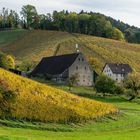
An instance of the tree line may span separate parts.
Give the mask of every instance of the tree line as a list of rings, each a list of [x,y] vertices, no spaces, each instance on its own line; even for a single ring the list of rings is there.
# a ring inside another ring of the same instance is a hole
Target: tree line
[[[82,11],[78,13],[74,12],[64,11],[64,10],[59,12],[55,11],[51,14],[52,13],[42,14],[38,14],[38,13],[35,6],[31,5],[26,5],[22,7],[20,14],[17,13],[13,10],[9,10],[5,8],[3,8],[1,13],[0,16],[0,29],[15,28],[32,29],[53,30],[61,31],[65,31],[71,33],[77,33],[91,35],[108,38],[119,40],[126,40],[130,42],[140,43],[136,40],[140,40],[139,29],[135,27],[132,27],[119,21],[117,21],[113,19],[99,13],[87,12]],[[136,33],[137,30],[137,35]]]
[[[114,95],[122,97],[125,99],[129,101],[131,101],[139,97],[140,93],[140,74],[135,72],[134,72],[130,74],[126,77],[125,78],[121,83],[116,83],[116,81],[115,81],[109,77],[105,75],[100,75],[97,79],[95,84],[95,88],[97,92],[97,94],[99,94],[103,96],[106,96],[107,94]],[[128,97],[126,98],[123,97]]]

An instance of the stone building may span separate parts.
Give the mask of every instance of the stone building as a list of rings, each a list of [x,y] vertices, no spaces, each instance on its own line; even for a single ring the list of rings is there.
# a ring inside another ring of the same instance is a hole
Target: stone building
[[[86,59],[82,53],[72,53],[74,54],[69,54],[57,56],[47,57],[42,59],[41,61],[35,68],[31,73],[32,78],[33,77],[41,75],[47,79],[47,80],[51,80],[61,84],[62,82],[62,84],[66,83],[67,79],[71,77],[71,76],[75,74],[78,75],[78,80],[77,85],[80,86],[92,86],[94,83],[94,79],[95,79],[94,75],[97,76],[95,72],[92,70],[90,66],[86,60]]]

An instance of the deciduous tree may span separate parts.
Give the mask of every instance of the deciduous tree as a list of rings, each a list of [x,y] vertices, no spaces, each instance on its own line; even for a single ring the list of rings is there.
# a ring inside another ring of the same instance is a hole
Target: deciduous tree
[[[130,90],[130,94],[129,95],[131,96],[129,100],[130,101],[131,101],[137,97],[139,95],[140,91],[140,74],[136,73],[132,73],[134,74],[130,74],[124,81],[124,87],[129,90]]]
[[[26,5],[22,7],[22,11],[20,12],[23,18],[26,23],[26,26],[29,30],[31,28],[35,21],[35,19],[37,15],[37,11],[35,7],[36,6],[30,5]]]

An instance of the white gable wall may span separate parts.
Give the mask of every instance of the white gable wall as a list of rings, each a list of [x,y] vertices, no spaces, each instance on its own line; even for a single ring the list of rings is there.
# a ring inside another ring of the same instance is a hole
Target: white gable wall
[[[122,74],[117,74],[113,73],[109,66],[107,65],[106,65],[103,71],[103,75],[104,74],[111,78],[117,82],[119,83],[124,79],[124,75]]]

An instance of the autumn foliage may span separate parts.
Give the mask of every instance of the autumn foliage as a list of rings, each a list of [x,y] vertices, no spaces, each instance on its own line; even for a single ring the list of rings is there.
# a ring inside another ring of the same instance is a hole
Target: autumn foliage
[[[21,37],[12,43],[10,42],[11,40],[15,40],[15,38],[11,39],[13,35],[14,37],[15,31],[6,33],[5,32],[7,38],[6,38],[1,33],[0,36],[0,40],[1,38],[6,40],[6,44],[5,45],[1,44],[1,50],[9,54],[11,54],[16,57],[16,61],[20,61],[21,63],[28,62],[32,64],[33,62],[33,68],[34,66],[34,62],[38,63],[43,58],[41,57],[46,57],[56,55],[67,54],[76,52],[76,50],[75,45],[78,44],[80,52],[82,52],[87,59],[89,63],[98,74],[100,74],[106,62],[107,63],[126,63],[130,65],[133,69],[134,70],[140,73],[140,58],[139,60],[140,52],[140,45],[136,44],[130,44],[125,42],[108,39],[97,37],[78,34],[72,34],[64,32],[50,31],[32,30],[34,31],[26,31],[26,33],[22,31],[17,32],[16,34]],[[9,45],[7,45],[7,39],[8,37],[9,41]]]
[[[1,87],[2,87],[8,91],[12,91],[16,96],[15,103],[14,101],[11,105],[10,103],[12,118],[29,120],[33,121],[52,122],[61,122],[65,123],[72,122],[80,122],[94,119],[102,117],[106,115],[118,112],[117,108],[110,104],[100,102],[83,98],[79,97],[55,88],[30,80],[26,78],[21,77],[9,72],[2,69],[0,69],[0,81]]]

